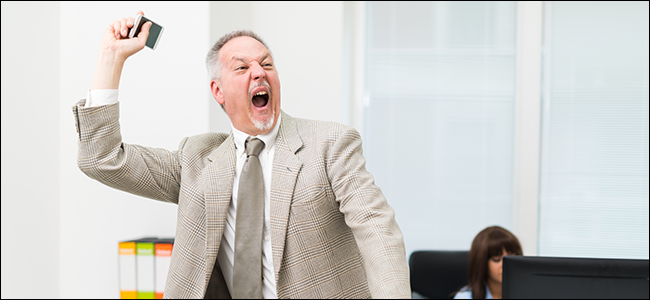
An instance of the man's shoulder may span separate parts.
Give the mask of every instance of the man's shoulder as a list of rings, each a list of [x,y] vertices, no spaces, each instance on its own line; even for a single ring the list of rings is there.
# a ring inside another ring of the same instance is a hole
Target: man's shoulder
[[[350,132],[359,133],[353,128],[344,124],[332,121],[326,121],[291,117],[292,121],[295,122],[296,129],[303,138],[307,138],[311,137],[313,138],[320,139],[324,138],[327,139],[341,135]]]
[[[220,146],[230,135],[229,133],[208,132],[187,137],[182,140],[179,146],[179,150],[188,153],[201,152],[205,152],[205,155],[209,154],[212,150]]]

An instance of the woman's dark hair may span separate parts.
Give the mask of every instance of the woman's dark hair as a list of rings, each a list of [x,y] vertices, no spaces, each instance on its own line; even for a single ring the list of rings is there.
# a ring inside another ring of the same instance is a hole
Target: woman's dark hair
[[[503,255],[503,248],[511,255],[523,255],[521,246],[517,238],[510,231],[498,226],[492,226],[486,228],[477,234],[472,243],[469,255],[468,286],[472,293],[473,299],[485,299],[486,295],[485,283],[488,275],[488,261],[491,257]]]

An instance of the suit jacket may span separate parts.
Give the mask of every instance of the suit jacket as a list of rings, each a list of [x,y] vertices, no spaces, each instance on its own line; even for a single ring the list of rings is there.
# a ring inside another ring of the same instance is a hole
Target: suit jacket
[[[282,112],[273,165],[270,202],[272,254],[278,298],[410,298],[409,274],[402,234],[395,220],[393,211],[365,166],[360,135],[355,129],[340,124],[294,118]],[[73,109],[79,135],[78,166],[88,176],[114,188],[145,197],[178,204],[178,217],[174,248],[164,296],[171,298],[204,298],[213,271],[221,272],[215,265],[230,203],[235,172],[236,152],[232,134],[210,133],[184,138],[176,151],[154,148],[122,143],[119,121],[119,104],[86,108],[82,99]],[[216,284],[220,293],[211,296],[230,298],[222,274],[215,274],[212,284]]]

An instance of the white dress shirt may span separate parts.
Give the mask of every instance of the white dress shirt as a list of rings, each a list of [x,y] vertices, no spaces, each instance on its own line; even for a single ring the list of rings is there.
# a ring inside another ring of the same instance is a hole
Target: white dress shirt
[[[258,156],[261,164],[264,179],[265,199],[265,207],[263,237],[263,279],[262,294],[265,299],[277,299],[276,285],[274,272],[270,231],[270,192],[275,143],[281,121],[280,115],[277,122],[272,130],[256,137],[264,142],[265,146]],[[232,199],[230,203],[223,235],[217,258],[222,270],[226,284],[232,295],[235,234],[236,215],[239,181],[241,171],[246,160],[245,147],[245,141],[249,135],[236,129],[231,125],[236,148],[236,168],[232,193]],[[118,89],[107,90],[89,90],[86,100],[86,107],[91,107],[118,103]]]

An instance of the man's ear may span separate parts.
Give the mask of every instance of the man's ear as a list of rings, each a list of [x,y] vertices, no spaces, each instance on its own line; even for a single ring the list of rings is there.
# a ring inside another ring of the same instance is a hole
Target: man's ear
[[[211,92],[214,98],[219,104],[223,106],[225,102],[220,82],[216,79],[212,79],[210,83]]]

